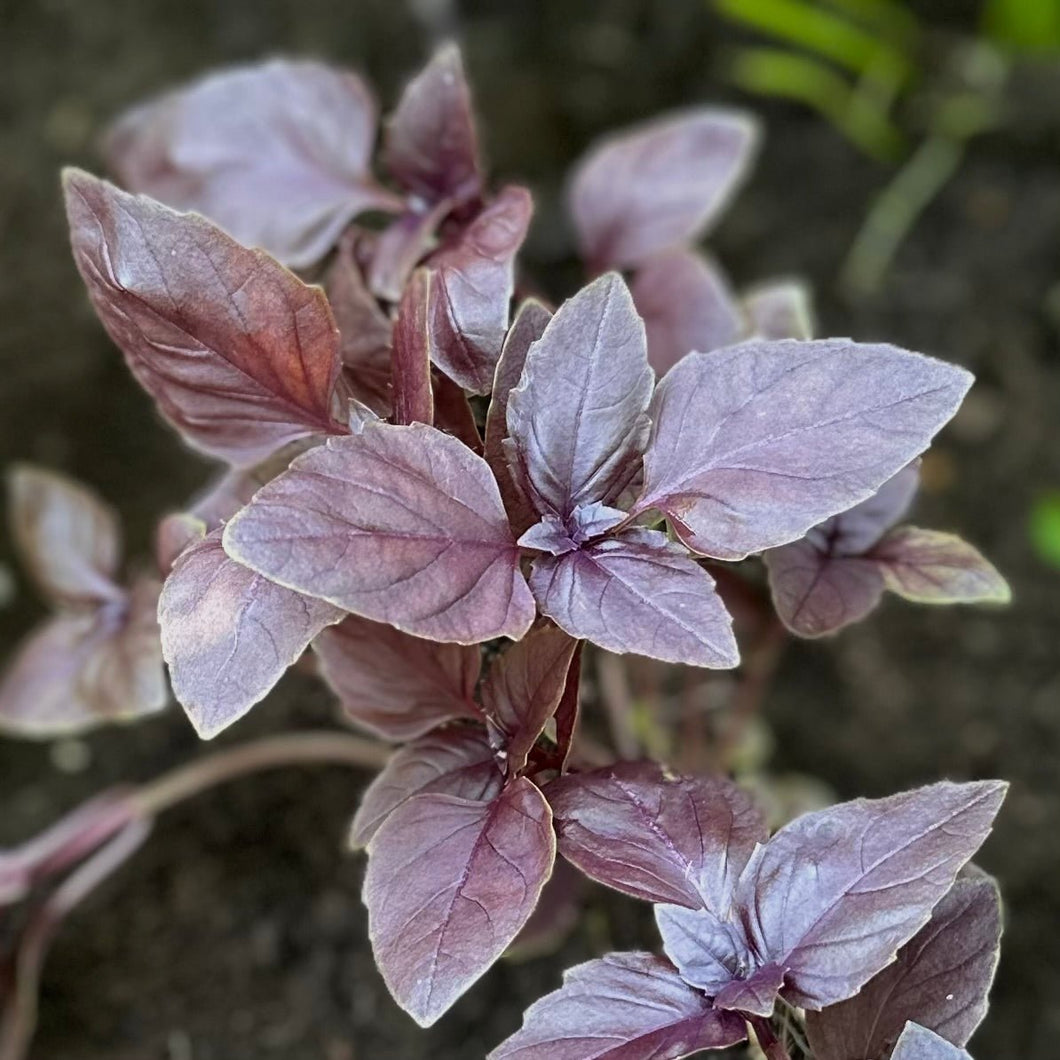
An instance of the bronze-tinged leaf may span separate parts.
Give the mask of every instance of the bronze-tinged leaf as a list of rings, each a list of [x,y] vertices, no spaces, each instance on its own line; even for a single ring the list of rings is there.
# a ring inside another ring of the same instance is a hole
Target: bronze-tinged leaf
[[[338,333],[322,289],[306,285],[264,252],[245,248],[203,218],[175,212],[148,198],[132,196],[79,170],[67,170],[64,180],[74,256],[101,321],[124,354],[133,374],[156,401],[164,416],[198,449],[242,467],[256,463],[291,441],[316,433],[337,433],[345,429],[333,419],[332,398],[340,368]]]

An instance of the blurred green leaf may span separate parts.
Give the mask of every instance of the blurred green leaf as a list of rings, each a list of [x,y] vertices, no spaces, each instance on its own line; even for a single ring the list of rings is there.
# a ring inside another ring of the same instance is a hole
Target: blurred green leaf
[[[715,0],[715,6],[722,15],[788,43],[807,49],[859,75],[886,67],[900,80],[908,78],[913,70],[910,60],[899,48],[843,17],[806,0]]]
[[[983,10],[982,23],[983,33],[997,44],[1016,51],[1034,53],[1060,52],[1060,0],[986,0]]]
[[[887,36],[898,46],[907,49],[915,46],[922,34],[921,25],[911,9],[901,0],[821,0],[829,6],[845,12],[867,27]]]
[[[873,104],[870,97],[853,86],[840,74],[819,60],[778,49],[766,48],[746,48],[736,53],[731,64],[730,77],[738,86],[749,92],[797,101],[816,109],[861,149],[874,157],[891,161],[906,150],[906,139],[883,108]]]
[[[1044,562],[1060,570],[1060,490],[1054,490],[1039,496],[1032,506],[1029,529],[1032,544],[1039,558]]]

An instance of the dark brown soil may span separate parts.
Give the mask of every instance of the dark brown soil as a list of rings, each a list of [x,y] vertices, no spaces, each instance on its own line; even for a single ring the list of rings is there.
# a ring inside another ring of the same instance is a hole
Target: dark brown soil
[[[822,331],[890,341],[962,362],[981,379],[966,408],[937,447],[919,521],[963,532],[992,556],[1013,582],[1017,602],[1008,612],[915,609],[892,601],[868,624],[828,644],[795,646],[767,700],[766,714],[778,737],[777,767],[817,774],[843,795],[880,794],[941,776],[1009,778],[1012,795],[981,861],[1001,879],[1009,908],[1005,952],[989,1021],[975,1043],[978,1057],[1052,1058],[1060,1032],[1060,607],[1060,573],[1036,562],[1027,543],[1027,508],[1040,490],[1060,484],[1060,364],[1055,296],[1060,270],[1060,76],[1041,68],[1017,79],[1004,127],[976,143],[959,174],[918,225],[879,295],[852,303],[834,291],[838,266],[887,170],[861,158],[815,118],[781,106],[764,108],[769,136],[756,176],[716,236],[715,248],[741,284],[778,273],[802,273],[818,285]],[[526,1004],[557,984],[560,968],[613,947],[653,944],[643,912],[611,899],[595,902],[561,955],[496,968],[435,1029],[420,1031],[394,1007],[372,965],[359,898],[360,861],[341,852],[345,827],[365,777],[330,769],[260,775],[204,797],[161,820],[151,844],[72,919],[56,944],[45,978],[36,1060],[338,1060],[478,1057],[515,1027]],[[0,464],[21,457],[64,469],[98,486],[126,515],[132,550],[146,549],[151,518],[184,498],[208,473],[160,424],[92,317],[68,254],[58,192],[58,168],[69,161],[98,168],[92,137],[120,106],[208,66],[277,51],[321,54],[368,71],[387,102],[427,49],[423,26],[399,0],[265,0],[95,3],[84,0],[6,0],[0,20]],[[559,295],[577,280],[557,199],[563,169],[596,132],[673,106],[727,97],[716,70],[721,31],[705,0],[464,2],[462,30],[496,173],[529,181],[540,202],[527,262],[539,282]],[[89,767],[73,776],[57,770],[49,747],[0,740],[0,841],[20,839],[86,795],[118,780],[147,778],[201,750],[177,711],[136,728],[93,734]],[[331,721],[329,699],[307,678],[294,675],[232,735],[234,739]],[[20,580],[17,595],[0,613],[3,653],[41,612]]]

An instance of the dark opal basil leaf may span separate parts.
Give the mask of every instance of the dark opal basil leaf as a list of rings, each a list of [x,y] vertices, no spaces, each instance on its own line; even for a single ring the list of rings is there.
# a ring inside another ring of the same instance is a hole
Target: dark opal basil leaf
[[[481,667],[481,651],[477,645],[444,644],[405,634],[388,625],[350,615],[338,625],[323,631],[314,643],[324,678],[339,697],[343,708],[352,721],[390,740],[408,740],[422,735],[443,722],[458,718],[482,718],[473,698]]]
[[[863,557],[833,557],[819,550],[808,537],[764,553],[774,606],[778,616],[794,634],[811,638],[833,633],[864,618],[876,607],[886,587],[878,565]]]
[[[81,732],[108,722],[133,720],[162,710],[169,702],[156,616],[160,584],[150,577],[136,581],[129,594],[88,609],[63,613],[46,621],[19,646],[0,684],[0,729],[23,736],[49,738]]]
[[[322,289],[306,285],[262,251],[246,249],[200,216],[179,214],[147,198],[132,196],[79,170],[65,172],[66,201],[75,259],[100,319],[124,355],[135,377],[156,401],[165,417],[197,448],[241,466],[256,463],[289,442],[316,433],[342,432],[332,417],[332,396],[340,368],[338,333]]]
[[[752,946],[762,963],[775,963],[788,970],[784,998],[801,1008],[818,1009],[849,998],[893,959],[897,949],[909,941],[924,924],[961,869],[986,838],[1008,786],[998,780],[961,784],[943,782],[888,798],[856,801],[802,816],[783,828],[752,856],[737,886],[737,903]]]
[[[891,1056],[891,1060],[971,1060],[970,1055],[964,1050],[952,1044],[933,1032],[911,1021],[906,1026]]]
[[[321,600],[308,597],[278,585],[231,559],[222,547],[220,527],[180,555],[163,587],[158,610],[164,656],[168,665],[174,693],[200,736],[207,740],[227,728],[264,697],[325,626],[340,621],[344,612]]]
[[[538,512],[567,518],[578,505],[612,500],[635,472],[648,429],[646,414],[654,378],[647,361],[645,332],[625,282],[613,272],[598,279],[560,306],[540,338],[530,346],[519,385],[509,393],[507,413],[509,461],[515,475],[525,475]]]
[[[125,113],[113,125],[104,144],[108,162],[123,185],[133,192],[146,193],[172,207],[205,214],[245,246],[259,246],[289,266],[300,268],[316,262],[332,247],[349,221],[364,210],[400,210],[400,201],[373,180],[369,166],[376,133],[376,106],[364,83],[354,74],[309,61],[274,60],[260,65],[235,67],[213,74]]]
[[[578,233],[582,256],[594,270],[637,266],[659,251],[696,242],[722,211],[748,170],[756,140],[756,128],[747,117],[732,111],[704,108],[652,121],[614,135],[590,150],[574,171],[569,193],[569,209]]]
[[[776,1000],[784,984],[786,970],[775,964],[767,964],[757,969],[744,979],[735,979],[724,986],[713,999],[717,1008],[765,1017],[771,1016],[775,1007]]]
[[[429,639],[469,644],[501,636],[519,639],[530,626],[536,608],[519,568],[519,556],[495,482],[486,463],[458,440],[426,425],[395,426],[377,422],[365,424],[359,434],[334,439],[294,460],[289,470],[261,489],[225,529],[224,544],[231,557],[284,586],[326,600],[350,612]]]
[[[755,337],[774,340],[788,339],[809,340],[813,338],[815,329],[811,294],[807,286],[798,281],[779,280],[758,285],[747,292],[744,298],[744,310],[750,322],[750,330]]]
[[[432,297],[437,297],[432,288],[432,275],[424,269],[414,273],[405,291],[398,309],[393,335],[392,384],[393,421],[398,424],[423,423],[432,425],[434,416],[434,403],[431,379],[429,329]]]
[[[560,852],[593,879],[634,897],[696,909],[709,909],[721,917],[728,911],[735,882],[756,845],[768,836],[762,816],[749,796],[725,778],[672,776],[654,762],[628,762],[585,773],[569,774],[550,783],[546,790],[555,817]]]
[[[521,1030],[491,1052],[488,1060],[680,1060],[702,1050],[726,1048],[746,1039],[746,1025],[739,1016],[712,1008],[710,1000],[686,984],[668,962],[649,953],[614,953],[572,968],[565,972],[563,986],[539,1000],[527,1010]]]
[[[122,599],[124,593],[115,583],[121,558],[121,531],[116,513],[90,489],[60,474],[28,465],[16,465],[8,474],[7,480],[11,531],[20,556],[40,591],[49,601],[60,605],[90,607],[101,601]]]
[[[808,1012],[806,1026],[816,1060],[847,1060],[851,1057],[888,1057],[908,1020],[913,1020],[957,1046],[965,1045],[987,1012],[987,996],[997,967],[1001,930],[1000,898],[995,880],[970,867],[964,871],[934,910],[929,921],[899,952],[896,960],[867,983],[856,996],[818,1012]]]
[[[746,320],[724,277],[714,263],[697,252],[678,249],[664,252],[649,259],[636,271],[631,288],[633,300],[646,328],[649,361],[657,376],[661,377],[678,361],[691,351],[705,353],[730,345],[742,338],[747,329]]]
[[[868,554],[878,564],[888,589],[910,601],[937,604],[982,602],[987,603],[1007,603],[1011,598],[1011,590],[1003,577],[975,547],[952,534],[904,525],[888,533]]]
[[[444,245],[428,259],[436,296],[431,302],[429,337],[432,361],[450,378],[466,390],[482,395],[490,390],[508,326],[510,305],[514,287],[514,259],[526,236],[533,208],[531,195],[524,187],[508,186],[450,243]]]
[[[340,243],[337,255],[326,275],[325,288],[340,334],[340,355],[343,366],[343,381],[353,396],[383,418],[390,414],[391,404],[390,382],[392,325],[366,286],[362,271],[354,256],[352,240],[344,238]]]
[[[659,383],[652,406],[652,435],[644,457],[645,484],[634,511],[657,509],[668,515],[677,534],[694,552],[733,560],[795,540],[819,522],[864,500],[926,448],[934,434],[952,417],[973,379],[966,370],[890,346],[860,344],[845,340],[751,342],[706,354],[686,357]]]
[[[369,917],[369,934],[378,966],[396,1002],[422,1026],[432,1025],[502,954],[529,918],[553,866],[555,846],[550,809],[541,792],[527,778],[517,778],[489,803],[435,793],[416,795],[394,810],[371,839],[363,895]]]
[[[458,205],[478,195],[482,185],[477,138],[470,94],[459,49],[451,44],[441,47],[427,66],[406,88],[396,109],[387,122],[384,152],[384,162],[392,176],[410,193],[432,203],[448,198]]]
[[[560,556],[540,556],[533,561],[530,585],[542,612],[574,638],[585,639],[616,653],[635,653],[664,661],[726,669],[738,665],[739,657],[730,618],[714,588],[713,579],[678,546],[656,531],[635,529]]]
[[[480,727],[452,727],[431,733],[397,750],[365,791],[351,827],[350,842],[353,848],[365,847],[389,815],[416,794],[441,793],[475,801],[490,801],[500,793],[504,778],[493,749]]]
[[[520,308],[505,339],[495,372],[486,422],[484,454],[495,475],[514,530],[520,535],[536,518],[528,499],[528,480],[525,469],[519,466],[514,473],[509,467],[504,444],[507,434],[507,410],[510,391],[519,383],[530,345],[541,337],[552,315],[546,307],[536,300],[528,299]]]
[[[517,643],[509,647],[493,661],[481,688],[481,702],[495,740],[505,756],[509,773],[517,774],[526,764],[528,754],[548,721],[555,713],[566,686],[567,675],[577,642],[561,630],[546,624],[533,630]]]
[[[731,985],[744,982],[758,971],[758,963],[747,942],[739,925],[707,909],[668,904],[656,905],[655,916],[666,956],[673,962],[686,982],[714,998]],[[772,1011],[771,998],[768,1011]]]
[[[409,208],[377,235],[367,267],[367,285],[372,294],[390,303],[398,302],[413,270],[437,243],[436,230],[453,205],[447,198],[434,205],[417,209]]]

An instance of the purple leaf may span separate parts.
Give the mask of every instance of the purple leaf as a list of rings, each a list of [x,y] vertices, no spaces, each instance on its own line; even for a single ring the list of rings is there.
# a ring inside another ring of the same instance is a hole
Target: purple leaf
[[[420,736],[445,721],[464,717],[482,719],[473,698],[481,667],[481,650],[476,646],[441,644],[402,633],[390,626],[349,615],[341,624],[323,631],[313,644],[321,663],[323,677],[339,697],[350,719],[390,740],[406,740]]]
[[[631,288],[634,303],[645,324],[649,361],[657,376],[661,377],[676,363],[691,351],[706,353],[738,341],[746,331],[745,319],[725,279],[715,264],[696,252],[679,249],[664,252],[649,259],[636,271]]]
[[[576,508],[569,518],[564,520],[553,514],[547,514],[523,534],[518,541],[521,547],[550,553],[555,556],[561,556],[577,550],[625,522],[627,517],[624,511],[596,502]]]
[[[575,170],[569,191],[569,209],[578,233],[582,257],[596,270],[637,266],[656,252],[696,242],[727,204],[749,168],[756,141],[756,128],[748,118],[735,112],[706,108],[648,122],[609,138],[590,150]]]
[[[392,374],[393,396],[393,419],[396,424],[424,423],[433,424],[434,406],[431,378],[429,335],[431,301],[435,296],[431,272],[422,269],[414,273],[401,301],[394,324]]]
[[[326,292],[340,335],[340,355],[344,370],[343,378],[355,398],[383,417],[390,415],[391,405],[390,385],[392,324],[366,287],[360,267],[355,260],[351,240],[345,239],[340,242],[337,255],[326,276]]]
[[[567,680],[558,706],[555,713],[555,740],[557,749],[553,765],[560,773],[565,769],[570,752],[580,713],[580,685],[582,646],[579,642],[567,673]]]
[[[555,713],[565,689],[569,669],[577,643],[561,630],[545,625],[533,630],[517,643],[509,647],[493,661],[481,688],[481,703],[491,729],[491,738],[506,757],[508,774],[516,775],[524,768],[529,754],[548,721]]]
[[[802,340],[812,340],[815,328],[810,290],[800,281],[774,281],[759,285],[747,292],[744,299],[744,310],[749,318],[753,335],[759,338],[773,340],[791,339]]]
[[[591,878],[634,897],[658,903],[672,903],[692,909],[707,908],[722,916],[727,911],[735,881],[754,849],[768,834],[761,816],[750,797],[727,780],[717,777],[674,777],[652,762],[625,762],[587,773],[569,774],[549,783],[546,793],[555,816],[560,852]]]
[[[764,554],[775,611],[786,627],[798,636],[812,638],[833,633],[864,618],[877,606],[885,586],[878,566],[870,560],[858,557],[833,557],[818,550],[808,537],[768,552]]]
[[[678,536],[695,552],[732,560],[797,539],[822,520],[862,501],[922,451],[955,411],[973,379],[966,370],[893,347],[831,340],[808,342],[749,342],[709,354],[686,357],[658,385],[652,407],[652,435],[644,458],[645,486],[634,512],[657,509],[668,515]]]
[[[438,428],[455,437],[475,453],[481,455],[483,450],[482,440],[469,399],[461,387],[439,371],[432,371],[435,423]]]
[[[523,961],[538,957],[554,955],[577,925],[581,917],[586,880],[576,869],[567,862],[560,859],[555,862],[552,874],[542,890],[538,903],[533,913],[504,955],[507,960]]]
[[[834,632],[865,617],[877,605],[885,587],[881,567],[863,555],[907,509],[917,489],[919,474],[915,463],[901,470],[867,500],[811,529],[805,538],[764,553],[773,600],[778,615],[791,631],[803,637],[815,637]]]
[[[1007,786],[999,781],[960,784],[944,782],[884,799],[858,800],[800,817],[780,831],[753,855],[739,882],[736,896],[752,947],[763,962],[773,962],[789,970],[785,998],[796,1006],[816,1010],[850,997],[895,957],[895,952],[922,927],[963,866],[986,838]]]
[[[778,966],[770,965],[760,969],[739,925],[712,911],[704,908],[693,909],[675,905],[657,905],[655,909],[656,920],[666,955],[675,965],[686,982],[714,998],[729,989],[729,995],[739,997],[748,982],[761,971],[766,973],[749,987],[760,995],[758,1001],[750,1001],[758,1008],[766,1007],[766,1015],[772,1012],[776,989],[771,997],[765,998],[769,982],[784,975],[768,971]]]
[[[504,441],[507,436],[507,411],[510,392],[519,382],[530,346],[541,337],[552,315],[546,307],[536,300],[528,299],[520,308],[505,339],[495,372],[486,422],[484,454],[493,471],[514,529],[519,535],[536,519],[528,498],[528,480],[524,469],[520,468],[517,476],[513,476],[504,449]]]
[[[148,194],[177,209],[198,211],[210,218],[247,246],[260,246],[286,264],[298,268],[315,263],[332,247],[349,221],[364,210],[400,210],[400,201],[375,182],[368,169],[376,131],[376,107],[360,78],[316,62],[275,60],[258,66],[235,67],[211,75],[123,114],[113,126],[104,145],[108,162],[129,190]]]
[[[24,736],[49,738],[83,731],[107,722],[127,721],[160,711],[168,702],[156,614],[159,586],[154,579],[144,578],[134,584],[129,596],[101,604],[93,611],[68,612],[49,619],[17,649],[0,686],[0,729]]]
[[[1001,930],[1000,898],[995,882],[984,874],[965,871],[935,908],[929,922],[898,954],[896,961],[872,978],[855,997],[817,1012],[808,1012],[806,1027],[816,1060],[847,1060],[851,1057],[887,1057],[908,1020],[913,1020],[958,1046],[965,1045],[987,1012],[987,997],[997,965]]]
[[[378,967],[397,1003],[422,1026],[432,1025],[502,954],[532,913],[552,869],[555,851],[550,809],[541,792],[526,778],[517,778],[492,802],[478,802],[443,794],[417,795],[392,813],[371,839],[363,895],[369,916],[369,933]]]
[[[265,696],[325,626],[339,621],[344,613],[331,605],[280,586],[229,558],[222,547],[220,527],[179,557],[163,588],[158,611],[163,650],[175,694],[201,738],[210,739],[240,718]]]
[[[911,1021],[906,1026],[891,1056],[891,1060],[971,1060],[970,1055],[964,1050],[952,1044],[933,1032]]]
[[[314,433],[339,431],[332,417],[332,396],[339,370],[338,333],[321,288],[307,286],[263,252],[246,249],[199,216],[178,214],[149,199],[131,196],[83,172],[68,169],[64,179],[74,255],[99,317],[142,386],[154,397],[164,415],[197,448],[238,465],[254,464],[289,442]]]
[[[649,953],[614,953],[567,970],[562,987],[535,1002],[526,1012],[522,1029],[490,1053],[489,1060],[679,1060],[705,1049],[720,1049],[746,1039],[746,1024],[736,1015],[711,1008],[711,1001],[685,983],[669,963]]]
[[[737,666],[739,658],[730,618],[714,588],[713,579],[679,547],[657,531],[635,529],[559,557],[541,556],[534,560],[530,584],[542,612],[573,637],[586,639],[615,653],[635,653],[664,661],[727,669]]]
[[[193,514],[179,512],[169,514],[161,519],[156,530],[155,543],[156,557],[160,573],[164,576],[168,575],[177,558],[187,549],[204,537],[207,532],[206,523]]]
[[[879,566],[888,589],[913,602],[940,604],[967,602],[1007,603],[1011,598],[1011,592],[1005,580],[977,549],[953,534],[907,526],[890,531],[868,554]]]
[[[765,1017],[771,1016],[775,1007],[776,999],[784,984],[786,970],[774,964],[768,964],[757,969],[745,979],[736,979],[728,983],[717,993],[714,1001],[716,1008]]]
[[[527,478],[535,506],[542,515],[551,512],[566,520],[578,505],[613,500],[637,465],[649,425],[646,415],[653,379],[647,360],[644,328],[623,279],[612,272],[584,288],[559,308],[539,340],[530,347],[519,386],[510,392],[507,413],[509,437],[506,447],[513,473]]]
[[[413,270],[436,244],[436,229],[452,208],[451,200],[446,199],[428,208],[408,209],[377,235],[367,270],[368,287],[373,295],[392,303],[398,302]]]
[[[429,64],[406,88],[396,109],[387,124],[384,152],[384,162],[392,176],[408,191],[431,203],[447,198],[459,205],[477,196],[482,186],[477,139],[469,89],[458,47],[450,44],[439,49]]]
[[[231,557],[282,585],[328,601],[348,611],[424,638],[469,644],[500,636],[521,637],[534,619],[534,602],[519,569],[519,557],[495,483],[487,464],[456,439],[426,425],[396,426],[368,422],[359,434],[334,439],[294,460],[289,470],[270,483],[226,526],[224,544]]]
[[[52,602],[68,606],[91,606],[101,601],[121,600],[124,594],[115,583],[121,556],[121,532],[116,513],[90,490],[65,476],[27,465],[17,465],[8,474],[9,515],[12,533],[20,555],[42,594]]]
[[[526,236],[533,208],[531,194],[524,188],[509,185],[467,226],[456,240],[442,247],[427,260],[437,292],[431,304],[429,337],[432,361],[448,376],[466,390],[483,395],[490,390],[508,326],[510,301],[514,290],[514,259]]]
[[[351,826],[350,843],[353,848],[365,847],[390,813],[417,794],[440,793],[479,802],[491,801],[500,793],[504,778],[488,740],[480,728],[453,727],[429,734],[399,749],[390,759],[365,792]]]

